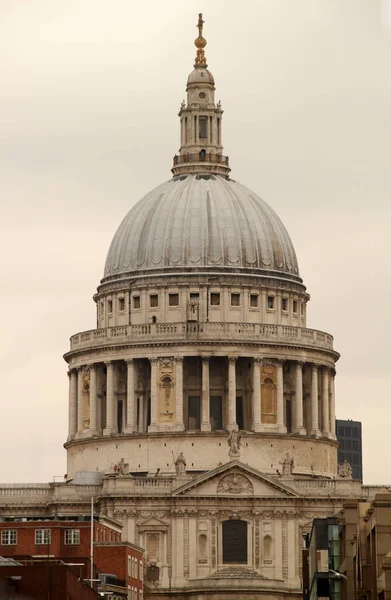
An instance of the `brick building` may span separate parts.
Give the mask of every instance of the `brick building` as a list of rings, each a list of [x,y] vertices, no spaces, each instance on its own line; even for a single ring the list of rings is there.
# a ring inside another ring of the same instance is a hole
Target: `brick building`
[[[23,589],[30,586],[30,593],[37,593],[38,599],[41,587],[47,585],[44,580],[40,583],[42,569],[50,569],[50,573],[55,573],[58,581],[66,582],[68,586],[76,586],[73,575],[63,574],[60,567],[72,566],[71,570],[81,580],[90,578],[90,549],[91,523],[88,517],[70,518],[65,519],[43,519],[15,520],[10,518],[0,524],[0,555],[7,558],[13,557],[19,564],[18,569],[22,569]],[[126,597],[130,600],[143,600],[143,549],[131,543],[121,541],[121,525],[109,517],[94,520],[94,579],[100,577],[102,581],[102,590],[115,589],[114,597]],[[5,578],[5,571],[3,567],[0,571],[0,580]],[[31,587],[28,581],[35,582]],[[34,568],[38,569],[34,577]],[[12,568],[8,564],[6,569]]]

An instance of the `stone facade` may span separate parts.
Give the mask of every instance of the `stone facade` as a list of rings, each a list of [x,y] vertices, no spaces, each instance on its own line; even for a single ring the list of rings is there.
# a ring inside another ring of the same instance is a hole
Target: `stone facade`
[[[242,598],[262,594],[263,598],[301,597],[301,536],[310,529],[313,518],[337,514],[345,497],[370,499],[375,491],[338,474],[335,426],[335,364],[339,357],[330,334],[306,328],[309,296],[301,279],[292,242],[274,211],[251,191],[229,178],[228,159],[221,153],[222,104],[215,104],[213,75],[207,70],[200,16],[196,64],[187,82],[187,101],[180,108],[181,149],[174,159],[173,179],[152,191],[131,210],[113,239],[106,262],[105,273],[96,293],[97,329],[74,334],[65,357],[69,367],[69,432],[65,446],[68,458],[67,483],[44,486],[0,487],[0,515],[82,514],[93,495],[98,512],[122,524],[122,538],[145,548],[146,582],[162,599],[174,592],[177,598]]]

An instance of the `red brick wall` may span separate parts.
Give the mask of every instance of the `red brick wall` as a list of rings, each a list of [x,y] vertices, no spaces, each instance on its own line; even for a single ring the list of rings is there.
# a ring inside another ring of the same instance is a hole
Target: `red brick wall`
[[[128,546],[125,544],[118,546],[99,544],[94,545],[94,563],[101,572],[106,573],[111,573],[116,574],[119,579],[123,579],[126,583],[126,587],[130,586],[138,589],[142,589],[144,583],[140,579],[140,566],[143,556],[142,552]],[[128,560],[133,557],[137,559],[137,575],[135,579],[130,575],[131,571],[131,566],[128,569],[129,561],[131,565],[131,560]]]
[[[8,557],[19,556],[44,555],[52,555],[56,557],[71,557],[84,556],[88,557],[90,553],[90,523],[74,521],[66,522],[42,521],[37,521],[33,522],[21,522],[2,524],[0,528],[0,544],[1,542],[1,530],[17,530],[17,545],[0,545],[0,555]],[[100,538],[106,537],[106,541],[120,541],[120,534],[109,528],[98,523],[94,523],[94,538],[97,542]],[[35,544],[35,529],[51,529],[51,540],[50,544]],[[65,544],[65,529],[80,529],[80,544]]]
[[[48,589],[51,593],[50,600],[66,600],[69,598],[76,598],[79,600],[95,600],[97,596],[95,592],[87,585],[80,580],[77,575],[65,566],[53,565],[49,567],[46,565],[32,565],[34,566],[12,567],[2,567],[0,573],[0,578],[3,579],[10,576],[21,576],[21,580],[17,582],[18,595],[31,598],[35,600],[42,600],[48,597]]]

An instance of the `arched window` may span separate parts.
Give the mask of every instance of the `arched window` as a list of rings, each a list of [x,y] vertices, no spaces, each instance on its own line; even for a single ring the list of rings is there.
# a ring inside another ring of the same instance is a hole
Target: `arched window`
[[[205,161],[206,159],[206,150],[204,149],[202,149],[199,154],[199,157],[200,161]]]
[[[245,521],[232,519],[222,523],[222,540],[223,562],[225,564],[247,564],[248,560],[247,543],[247,522]]]

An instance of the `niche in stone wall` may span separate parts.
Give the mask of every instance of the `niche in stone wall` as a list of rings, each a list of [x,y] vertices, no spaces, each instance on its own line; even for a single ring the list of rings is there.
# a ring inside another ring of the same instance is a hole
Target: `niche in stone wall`
[[[170,358],[165,358],[160,360],[159,398],[159,421],[162,423],[172,423],[174,419],[175,409],[175,388],[173,374],[173,360]]]
[[[273,544],[271,535],[268,534],[263,537],[262,551],[263,561],[264,566],[265,565],[271,565],[273,562],[273,549],[272,544]]]
[[[147,557],[149,562],[156,562],[158,559],[159,540],[159,536],[157,534],[151,533],[147,535]]]
[[[82,386],[83,400],[83,429],[89,429],[90,425],[90,368],[84,368],[82,374],[83,382]]]
[[[276,374],[276,367],[272,365],[265,365],[262,370],[261,387],[262,423],[269,424],[275,424],[277,421],[277,397]]]
[[[205,534],[200,534],[198,538],[198,563],[203,564],[207,563],[208,559],[207,535]]]

